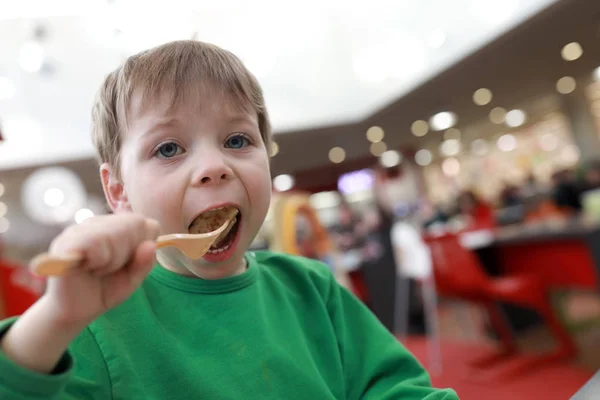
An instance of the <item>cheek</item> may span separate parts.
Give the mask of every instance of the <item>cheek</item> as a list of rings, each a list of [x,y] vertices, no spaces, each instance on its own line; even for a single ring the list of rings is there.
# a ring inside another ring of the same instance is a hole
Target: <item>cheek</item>
[[[181,190],[170,183],[170,180],[160,179],[156,179],[156,175],[147,174],[140,170],[138,173],[133,175],[134,179],[130,182],[128,194],[132,210],[145,216],[156,219],[162,224],[166,223],[161,219],[169,218],[173,212],[181,202]]]
[[[244,183],[250,196],[251,206],[257,211],[254,213],[257,217],[261,216],[264,218],[268,209],[270,202],[272,188],[268,161],[256,164],[256,168],[243,170],[245,171]]]

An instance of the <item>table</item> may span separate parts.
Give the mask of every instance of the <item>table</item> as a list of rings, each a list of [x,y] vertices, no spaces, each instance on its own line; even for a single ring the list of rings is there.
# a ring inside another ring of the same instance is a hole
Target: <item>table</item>
[[[492,232],[469,232],[461,235],[461,243],[477,253],[492,249],[496,260],[496,265],[491,265],[491,260],[483,258],[484,265],[497,274],[510,273],[537,273],[550,287],[567,288],[600,289],[600,223],[577,218],[563,221],[549,221],[545,223],[520,225],[502,228]]]
[[[461,235],[461,243],[475,252],[489,275],[500,276],[507,274],[536,274],[549,287],[555,289],[577,289],[600,290],[600,223],[579,218],[577,219],[548,221],[541,223],[509,226],[492,231],[467,232]],[[511,324],[515,330],[525,329],[539,322],[540,318],[533,312],[522,308],[504,304],[503,308]]]

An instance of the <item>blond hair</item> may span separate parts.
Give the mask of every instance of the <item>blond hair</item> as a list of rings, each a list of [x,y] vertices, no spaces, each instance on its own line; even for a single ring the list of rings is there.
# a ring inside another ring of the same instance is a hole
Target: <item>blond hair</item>
[[[118,68],[106,77],[97,94],[92,111],[92,138],[101,163],[109,163],[118,175],[120,170],[120,153],[123,133],[127,124],[127,111],[132,93],[137,90],[142,96],[142,107],[146,106],[150,100],[167,91],[171,96],[171,108],[177,107],[199,85],[217,90],[231,100],[234,106],[256,113],[261,136],[269,154],[272,144],[270,123],[261,87],[256,79],[235,55],[214,45],[197,41],[190,40],[171,42],[137,54],[130,57]]]

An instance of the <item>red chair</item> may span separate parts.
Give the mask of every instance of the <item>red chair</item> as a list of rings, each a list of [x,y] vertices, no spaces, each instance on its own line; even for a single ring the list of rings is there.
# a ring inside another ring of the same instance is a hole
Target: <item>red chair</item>
[[[575,344],[567,331],[557,317],[552,308],[548,290],[535,275],[523,275],[492,278],[485,273],[476,255],[461,245],[456,235],[445,235],[437,238],[429,237],[425,239],[431,250],[434,274],[438,290],[441,296],[458,298],[483,305],[489,313],[491,325],[499,336],[501,347],[500,352],[472,363],[478,366],[483,366],[516,354],[518,349],[510,327],[498,308],[496,302],[504,302],[533,309],[541,315],[558,343],[557,350],[540,358],[539,361],[544,362],[569,359],[575,356],[577,352]]]
[[[26,311],[39,297],[39,296],[26,288],[21,286],[16,283],[15,275],[19,266],[9,264],[0,260],[0,307],[0,314],[4,311],[4,315],[0,315],[1,318],[5,318],[20,315]]]

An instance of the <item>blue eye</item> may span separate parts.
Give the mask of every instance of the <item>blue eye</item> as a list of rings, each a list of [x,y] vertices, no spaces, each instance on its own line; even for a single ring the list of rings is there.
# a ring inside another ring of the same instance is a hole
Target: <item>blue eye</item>
[[[242,134],[237,134],[229,137],[226,142],[225,145],[226,148],[239,149],[240,149],[250,144],[249,139]]]
[[[172,142],[167,142],[169,143],[165,143],[158,148],[157,152],[157,156],[159,156],[162,158],[171,158],[179,154],[180,154],[181,147],[177,144]]]

